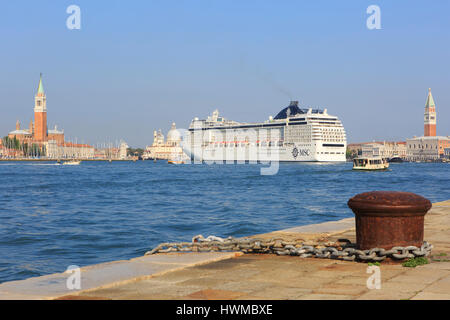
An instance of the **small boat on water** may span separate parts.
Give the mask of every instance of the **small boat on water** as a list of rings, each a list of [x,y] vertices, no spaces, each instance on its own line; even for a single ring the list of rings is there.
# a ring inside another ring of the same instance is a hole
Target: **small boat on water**
[[[389,164],[387,160],[382,158],[366,158],[360,157],[362,158],[355,158],[353,161],[353,170],[363,170],[367,171],[378,170],[386,170],[389,166]]]
[[[185,162],[183,160],[179,159],[168,159],[168,164],[184,164]]]
[[[393,157],[389,159],[388,162],[391,163],[401,163],[405,161],[402,158],[398,157]]]
[[[183,156],[178,154],[171,155],[173,156],[168,157],[168,159],[167,163],[170,164],[184,164],[186,163],[185,159],[186,160]]]
[[[73,160],[74,161],[67,161],[63,162],[63,165],[78,165],[82,162],[81,161],[77,161]]]

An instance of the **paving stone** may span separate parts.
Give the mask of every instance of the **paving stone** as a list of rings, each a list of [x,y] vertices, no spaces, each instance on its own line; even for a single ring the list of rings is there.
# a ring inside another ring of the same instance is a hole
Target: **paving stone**
[[[365,293],[359,296],[358,299],[363,299],[390,300],[409,299],[416,295],[419,292],[423,290],[426,286],[425,284],[411,283],[399,282],[391,281],[381,282],[381,289],[373,289],[369,290]]]
[[[313,293],[318,294],[329,294],[346,295],[350,295],[354,296],[356,295],[360,295],[364,293],[368,290],[366,285],[366,281],[365,283],[360,285],[352,284],[341,284],[333,283],[325,285],[323,285],[320,287],[314,290]]]
[[[426,287],[423,291],[424,292],[429,292],[441,294],[450,294],[450,276],[447,276],[442,279],[441,279]]]
[[[425,269],[438,270],[443,270],[450,271],[450,262],[434,262],[436,263],[432,263],[418,267],[417,268]]]
[[[420,268],[420,269],[415,268],[407,271],[400,275],[394,277],[389,280],[395,282],[408,283],[431,284],[436,281],[444,277],[450,273],[450,271],[441,270],[443,272],[437,272],[434,270]]]
[[[365,293],[357,297],[356,300],[409,300],[417,293],[409,292],[400,292],[400,293],[392,291],[393,292],[371,290],[371,291]]]
[[[303,296],[312,292],[312,289],[299,288],[295,287],[277,286],[271,286],[261,291],[255,292],[258,296],[264,299],[287,300],[293,300],[297,299],[302,296]]]
[[[419,293],[410,300],[450,300],[450,293],[444,294],[440,293],[426,292],[424,291]]]
[[[173,284],[149,280],[143,280],[137,282],[119,286],[110,288],[100,289],[84,293],[81,295],[94,296],[102,296],[114,299],[159,299],[162,297],[170,298],[171,299],[191,294],[191,293],[202,289],[202,287],[190,285],[180,286]]]
[[[369,276],[370,275],[368,275],[363,277],[357,276],[347,276],[335,282],[337,284],[347,284],[362,285],[366,285],[367,280]]]
[[[210,289],[205,289],[207,290],[203,290],[192,293],[187,296],[189,298],[201,300],[233,300],[245,295],[245,293],[233,291],[220,290]]]
[[[247,281],[225,281],[221,283],[214,286],[214,288],[222,290],[226,290],[244,292],[248,294],[258,294],[258,292],[262,291],[268,287],[273,286],[273,283],[265,281],[259,281],[249,280]]]

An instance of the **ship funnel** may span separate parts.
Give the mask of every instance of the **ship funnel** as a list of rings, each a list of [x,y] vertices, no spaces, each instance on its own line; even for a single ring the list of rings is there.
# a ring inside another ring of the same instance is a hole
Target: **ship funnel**
[[[290,105],[288,106],[298,106],[298,101],[290,101]]]

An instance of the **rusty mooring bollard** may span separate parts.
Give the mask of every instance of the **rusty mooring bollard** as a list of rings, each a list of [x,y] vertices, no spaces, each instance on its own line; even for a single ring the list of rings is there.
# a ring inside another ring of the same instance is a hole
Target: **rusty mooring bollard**
[[[348,205],[355,214],[357,246],[361,250],[365,250],[378,247],[383,248],[388,250],[395,246],[415,246],[419,247],[423,244],[424,228],[424,217],[433,204],[427,199],[414,193],[391,191],[374,191],[359,194],[353,197],[348,201]]]

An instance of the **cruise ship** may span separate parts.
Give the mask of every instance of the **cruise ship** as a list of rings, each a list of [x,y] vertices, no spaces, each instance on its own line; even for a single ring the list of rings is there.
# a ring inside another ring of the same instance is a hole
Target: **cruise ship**
[[[289,105],[280,111],[275,117],[271,117],[266,121],[259,123],[242,123],[220,117],[217,109],[206,120],[193,119],[182,143],[183,151],[195,161],[216,162],[224,161],[228,162],[259,162],[270,161],[293,162],[341,162],[346,161],[346,135],[344,127],[338,117],[328,114],[327,109],[300,108],[297,101],[291,101]]]

